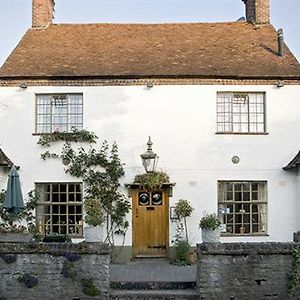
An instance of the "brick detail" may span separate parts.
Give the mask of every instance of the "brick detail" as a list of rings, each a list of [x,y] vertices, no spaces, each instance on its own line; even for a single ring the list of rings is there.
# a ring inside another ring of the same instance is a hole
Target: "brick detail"
[[[34,86],[146,86],[150,81],[154,86],[165,85],[272,85],[276,86],[280,80],[277,79],[217,79],[183,78],[177,79],[166,78],[162,78],[126,79],[88,79],[82,78],[80,79],[33,79],[18,79],[0,80],[0,87],[18,87],[22,84],[26,83],[27,87]],[[287,79],[285,80],[281,80],[285,85],[300,85],[300,79]]]
[[[246,8],[246,20],[254,24],[269,24],[270,22],[270,5],[269,0],[242,0],[245,4]]]
[[[32,0],[32,27],[35,28],[42,28],[46,27],[51,24],[54,17],[54,10],[55,0]]]

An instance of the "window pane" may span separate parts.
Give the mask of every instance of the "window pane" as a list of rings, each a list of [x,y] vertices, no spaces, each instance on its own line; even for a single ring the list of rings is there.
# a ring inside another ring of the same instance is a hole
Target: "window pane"
[[[36,187],[39,192],[39,202],[36,210],[37,216],[37,220],[43,224],[43,231],[47,234],[69,234],[73,236],[82,236],[82,191],[81,184],[77,184],[56,183],[50,184],[37,184]],[[76,206],[69,204],[68,199],[72,198],[78,202]]]
[[[82,94],[70,94],[66,95],[36,95],[36,133],[50,133],[55,131],[64,132],[70,132],[74,128],[81,130],[83,127],[83,99]]]
[[[217,93],[217,128],[218,132],[225,132],[248,133],[264,132],[265,130],[264,121],[265,123],[264,110],[265,105],[264,100],[264,93],[237,93]]]
[[[260,181],[244,181],[240,182],[228,181],[218,181],[218,208],[219,216],[225,226],[224,226],[226,234],[235,234],[239,235],[244,234],[265,234],[267,231],[267,205],[266,182]]]

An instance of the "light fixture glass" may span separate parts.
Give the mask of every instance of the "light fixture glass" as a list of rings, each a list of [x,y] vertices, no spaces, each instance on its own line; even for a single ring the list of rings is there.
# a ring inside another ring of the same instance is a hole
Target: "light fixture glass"
[[[146,172],[147,173],[155,172],[158,160],[158,155],[152,151],[152,146],[153,144],[149,135],[149,139],[147,143],[148,147],[147,151],[141,155],[142,162]]]

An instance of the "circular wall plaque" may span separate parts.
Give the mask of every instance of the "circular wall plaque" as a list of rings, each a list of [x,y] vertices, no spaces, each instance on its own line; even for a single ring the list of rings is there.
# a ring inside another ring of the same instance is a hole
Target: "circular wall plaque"
[[[233,162],[231,163],[238,164],[240,162],[240,158],[237,156],[233,156],[231,160]]]

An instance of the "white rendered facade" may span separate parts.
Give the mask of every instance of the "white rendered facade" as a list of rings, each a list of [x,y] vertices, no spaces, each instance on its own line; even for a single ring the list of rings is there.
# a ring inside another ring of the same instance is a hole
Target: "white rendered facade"
[[[267,235],[255,236],[221,237],[223,242],[236,242],[291,241],[293,233],[299,230],[300,222],[298,217],[300,209],[299,200],[299,179],[293,171],[285,171],[281,169],[299,152],[298,136],[300,132],[300,85],[289,85],[279,88],[274,85],[154,85],[153,89],[140,84],[139,86],[55,86],[30,86],[25,89],[17,87],[0,87],[0,146],[7,156],[16,164],[20,166],[19,172],[24,194],[35,188],[35,183],[50,182],[78,182],[78,179],[64,173],[64,167],[59,159],[42,160],[40,154],[46,150],[37,144],[39,136],[35,135],[35,106],[36,94],[83,93],[83,128],[96,133],[99,147],[105,139],[110,143],[117,142],[121,159],[125,166],[125,176],[121,183],[131,183],[136,174],[143,172],[140,156],[146,149],[147,137],[151,136],[153,143],[153,149],[159,156],[158,169],[168,173],[175,185],[170,203],[171,207],[179,198],[189,199],[195,209],[188,224],[192,244],[202,241],[198,226],[199,220],[204,211],[217,213],[217,180],[250,181],[254,180],[267,182]],[[217,92],[265,92],[265,116],[266,134],[216,134],[217,128]],[[131,227],[126,234],[125,245],[131,245]],[[5,188],[5,176],[0,173],[0,188]],[[175,224],[170,223],[170,241],[174,234]],[[234,155],[240,158],[239,164],[233,164],[231,160]],[[59,152],[61,144],[50,148],[51,152]],[[127,218],[131,223],[131,212]],[[128,193],[123,186],[124,193]]]

